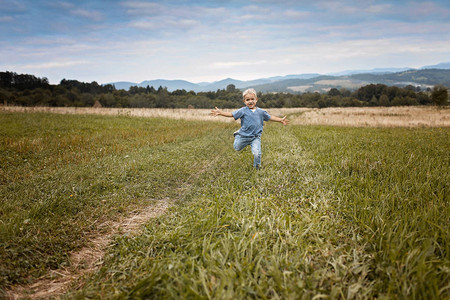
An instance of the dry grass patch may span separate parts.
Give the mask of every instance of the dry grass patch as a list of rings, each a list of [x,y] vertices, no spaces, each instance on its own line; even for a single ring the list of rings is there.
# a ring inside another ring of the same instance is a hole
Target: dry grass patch
[[[435,107],[350,107],[348,108],[334,108],[312,109],[291,117],[293,124],[304,125],[324,125],[339,126],[362,127],[450,127],[450,109],[439,109]]]
[[[79,107],[25,107],[10,106],[6,107],[0,107],[0,112],[45,112],[63,114],[92,114],[118,116],[152,117],[157,118],[163,118],[189,120],[199,120],[229,122],[233,122],[233,120],[229,118],[218,118],[210,115],[211,109],[184,109],[144,108],[101,108]],[[310,110],[306,108],[271,108],[266,110],[270,113],[277,116],[283,116],[288,114],[299,113]],[[236,109],[222,109],[225,111],[233,111]]]
[[[324,125],[358,127],[450,127],[450,109],[427,106],[410,106],[408,107],[357,107],[335,108],[269,108],[265,109],[271,114],[279,117],[287,115],[292,124],[301,125]],[[104,108],[50,107],[0,107],[0,112],[46,112],[62,114],[93,114],[118,116],[128,116],[162,118],[182,120],[201,120],[210,121],[233,122],[232,118],[218,118],[210,115],[211,109],[182,109],[138,108]],[[224,111],[233,111],[236,109],[224,109]]]
[[[215,118],[210,115],[210,109],[179,109],[147,108],[102,108],[80,107],[1,107],[0,111],[25,112],[45,112],[63,114],[92,114],[116,116],[152,117],[161,118],[192,120],[209,120],[230,121],[229,119],[221,118]]]

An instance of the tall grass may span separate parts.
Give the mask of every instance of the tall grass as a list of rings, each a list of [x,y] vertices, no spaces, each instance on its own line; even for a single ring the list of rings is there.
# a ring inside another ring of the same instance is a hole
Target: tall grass
[[[128,213],[133,209],[147,205],[166,197],[176,198],[181,185],[201,173],[209,162],[207,158],[211,151],[207,146],[201,149],[194,147],[197,139],[207,139],[220,145],[220,139],[210,135],[214,132],[217,137],[224,134],[229,125],[225,124],[155,119],[75,115],[62,115],[35,113],[2,113],[0,117],[0,176],[0,291],[10,285],[30,281],[54,268],[61,267],[68,263],[68,252],[86,245],[90,233],[99,231],[105,221]]]
[[[364,127],[409,127],[413,128],[420,127],[450,127],[450,110],[447,108],[441,108],[430,106],[409,106],[407,107],[356,107],[334,108],[334,107],[319,109],[311,109],[307,111],[298,113],[294,111],[292,116],[293,124],[302,125],[318,125],[341,126]]]
[[[318,125],[341,126],[366,127],[450,127],[450,109],[445,107],[441,108],[430,106],[413,106],[401,107],[396,106],[392,107],[333,107],[320,109],[316,108],[267,108],[269,113],[276,116],[288,116],[292,124],[301,125]],[[216,118],[210,115],[210,109],[165,109],[143,108],[101,108],[79,107],[21,107],[8,106],[4,107],[0,107],[0,112],[47,112],[63,114],[93,114],[117,116],[129,116],[161,118],[188,120],[220,121],[229,123],[234,121],[229,118]],[[229,112],[235,109],[228,109]]]
[[[102,116],[1,113],[0,118],[0,184],[0,269],[3,288],[15,283],[32,281],[49,270],[68,264],[67,253],[89,243],[88,234],[101,231],[102,223],[163,198],[171,198],[177,202],[167,214],[149,221],[139,235],[117,235],[105,257],[101,269],[85,280],[84,288],[67,293],[66,298],[124,299],[161,298],[240,299],[244,298],[297,299],[325,298],[376,299],[404,298],[443,299],[450,297],[449,274],[449,190],[450,142],[448,129],[356,128],[266,125],[263,137],[263,170],[252,169],[252,156],[248,149],[239,154],[232,149],[232,134],[237,124],[226,123]]]
[[[449,256],[450,212],[449,208],[450,156],[448,151],[450,144],[449,131],[445,129],[427,130],[364,130],[332,129],[319,135],[317,139],[323,142],[304,141],[317,147],[316,159],[322,162],[324,171],[332,173],[335,194],[342,200],[338,208],[348,221],[357,225],[361,241],[372,258],[369,264],[376,288],[394,296],[420,298],[442,298],[449,295]]]
[[[436,299],[449,297],[449,209],[448,202],[449,180],[449,130],[442,129],[359,129],[324,127],[282,127],[272,123],[266,129],[263,138],[263,169],[257,172],[251,168],[250,152],[234,153],[231,149],[223,152],[217,162],[195,180],[193,187],[168,214],[149,222],[142,234],[135,237],[118,236],[99,272],[90,278],[82,290],[69,294],[69,298],[212,298],[216,299],[267,298],[297,299],[342,298],[370,299],[377,298],[417,298]],[[215,152],[232,143],[232,138],[225,134],[226,144],[214,145]],[[196,146],[202,148],[206,140],[199,141]]]

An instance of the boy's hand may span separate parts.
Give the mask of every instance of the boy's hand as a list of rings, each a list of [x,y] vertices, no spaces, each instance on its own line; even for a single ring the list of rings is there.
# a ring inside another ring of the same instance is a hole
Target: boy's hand
[[[211,111],[211,115],[216,116],[221,115],[219,116],[229,117],[233,117],[233,116],[231,112],[225,112],[220,110],[216,107],[214,108],[216,109]]]
[[[211,111],[211,115],[216,116],[220,115],[221,113],[221,111],[216,107],[214,108],[216,109]]]
[[[273,121],[282,123],[283,125],[287,125],[289,122],[290,121],[286,119],[286,116],[285,116],[282,118],[277,117],[275,116],[271,116],[270,121]]]

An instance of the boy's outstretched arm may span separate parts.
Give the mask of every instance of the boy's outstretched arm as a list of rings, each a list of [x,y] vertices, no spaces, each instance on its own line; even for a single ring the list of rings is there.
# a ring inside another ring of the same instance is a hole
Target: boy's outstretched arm
[[[220,110],[216,107],[214,108],[216,109],[211,111],[211,115],[216,116],[220,115],[221,116],[229,117],[233,117],[232,113],[230,112],[224,112]]]
[[[290,121],[286,119],[286,116],[285,116],[282,118],[277,117],[275,116],[271,116],[270,121],[273,121],[282,123],[283,125],[287,125],[289,122]]]

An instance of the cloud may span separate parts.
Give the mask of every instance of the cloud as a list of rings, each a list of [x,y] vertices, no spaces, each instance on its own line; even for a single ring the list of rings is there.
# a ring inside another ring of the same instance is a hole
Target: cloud
[[[430,2],[426,2],[412,3],[412,5],[409,5],[403,9],[403,12],[412,18],[421,19],[429,17],[434,18],[443,18],[448,21],[450,17],[450,10],[448,6],[443,6],[433,2],[429,1]]]
[[[96,11],[90,11],[83,9],[73,9],[75,10],[71,10],[70,13],[76,16],[84,17],[85,18],[98,22],[102,20],[103,18],[102,14]]]
[[[337,1],[320,1],[316,3],[316,5],[319,9],[319,11],[324,12],[332,12],[334,16],[335,15],[337,16],[348,15],[354,15],[361,11],[359,5],[362,5],[358,3],[346,4],[345,2]]]
[[[391,4],[381,4],[377,5],[370,5],[367,9],[366,7],[365,11],[371,14],[389,13],[391,12],[392,6]]]
[[[15,20],[14,17],[10,16],[0,16],[0,22],[13,22]]]
[[[251,79],[263,75],[281,75],[290,73],[339,71],[348,68],[389,66],[420,65],[439,63],[449,57],[450,23],[449,9],[447,3],[432,0],[409,2],[362,0],[358,2],[346,0],[339,1],[323,0],[312,1],[300,0],[224,1],[214,0],[190,1],[184,0],[168,1],[120,0],[109,6],[98,0],[84,1],[12,1],[0,0],[0,58],[14,67],[13,71],[29,72],[38,71],[47,77],[59,80],[64,77],[105,82],[124,80],[137,81],[154,78],[211,79],[221,80],[225,76]]]
[[[244,67],[260,65],[263,65],[268,63],[269,62],[265,60],[262,60],[258,61],[234,61],[218,62],[214,62],[210,64],[210,67],[215,68],[227,68]]]
[[[152,2],[130,1],[126,1],[121,3],[120,4],[120,5],[126,8],[126,13],[132,15],[155,15],[159,13],[163,10],[163,6],[161,4]]]
[[[240,10],[242,13],[249,14],[260,14],[265,15],[271,12],[271,9],[267,7],[264,7],[256,5],[247,5],[249,6],[245,6]]]
[[[76,5],[72,3],[68,2],[57,2],[55,3],[50,3],[49,6],[51,7],[55,7],[67,12],[72,15],[77,17],[81,17],[96,22],[102,21],[104,18],[103,14],[97,10],[96,10],[92,8],[87,9],[80,6],[82,5]]]
[[[168,18],[154,17],[156,18],[151,18],[135,21],[130,22],[128,26],[134,27],[139,29],[152,30],[167,30],[167,29],[180,31],[190,29],[200,24],[197,20],[190,19],[186,19]]]
[[[0,0],[0,6],[3,14],[4,13],[10,13],[8,14],[15,13],[22,13],[26,11],[26,5],[20,1],[8,0]]]
[[[198,34],[222,26],[224,21],[228,19],[229,11],[222,7],[209,7],[201,6],[194,4],[173,4],[133,1],[121,2],[121,7],[125,8],[125,13],[128,19],[127,26],[131,28],[146,31],[145,34],[149,34],[152,30],[151,35],[146,35],[150,38],[158,37],[159,38],[168,34],[178,34],[183,33],[183,35],[174,36],[175,39],[182,38],[186,38],[186,34],[196,28]]]
[[[311,16],[311,12],[296,10],[292,9],[288,9],[283,12],[283,15],[289,18],[296,19],[302,19]]]
[[[23,68],[36,69],[45,69],[62,68],[75,66],[88,64],[89,62],[85,60],[80,60],[76,61],[53,61],[41,63],[33,64],[27,64],[22,66]]]

